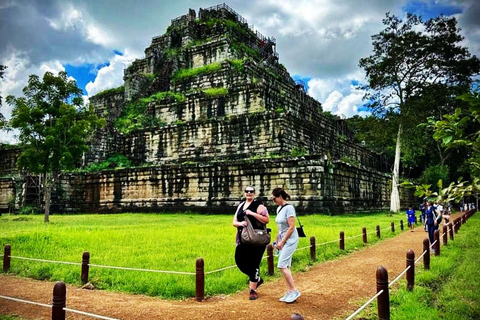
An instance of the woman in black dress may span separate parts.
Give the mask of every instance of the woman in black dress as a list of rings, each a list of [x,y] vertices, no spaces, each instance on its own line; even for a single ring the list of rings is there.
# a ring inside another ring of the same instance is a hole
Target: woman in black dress
[[[260,263],[266,248],[266,246],[254,246],[241,243],[240,236],[242,229],[247,223],[246,218],[250,222],[255,229],[263,229],[265,225],[269,222],[269,216],[268,211],[261,201],[255,199],[255,188],[249,185],[245,190],[245,200],[239,204],[233,219],[233,226],[237,228],[237,232],[235,258],[236,263],[241,272],[245,273],[249,278],[249,299],[254,300],[258,298],[256,290],[263,282],[259,275],[260,273]]]

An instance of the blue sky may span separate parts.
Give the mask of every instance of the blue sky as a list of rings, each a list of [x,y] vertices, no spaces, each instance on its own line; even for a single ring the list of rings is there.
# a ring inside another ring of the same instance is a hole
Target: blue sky
[[[220,2],[192,0],[167,1],[145,0],[139,5],[137,0],[108,0],[104,1],[82,0],[8,0],[0,3],[0,64],[8,66],[5,77],[0,83],[1,96],[11,94],[20,96],[30,74],[42,75],[46,71],[56,72],[65,70],[83,90],[86,98],[99,92],[123,84],[123,71],[133,60],[144,57],[144,49],[150,45],[152,37],[163,34],[173,18],[188,13],[189,7],[197,11]],[[430,1],[386,0],[233,0],[226,3],[241,15],[262,34],[276,38],[280,62],[285,65],[293,78],[304,80],[309,94],[321,102],[325,110],[344,117],[367,114],[362,99],[364,93],[356,87],[365,82],[364,72],[358,66],[358,60],[371,54],[371,36],[383,29],[382,21],[387,11],[403,18],[408,11],[429,18],[442,14],[455,16],[465,40],[463,44],[473,54],[480,55],[480,0],[434,0]],[[12,109],[4,104],[0,112],[8,118]],[[3,133],[0,139],[7,140],[12,138]]]

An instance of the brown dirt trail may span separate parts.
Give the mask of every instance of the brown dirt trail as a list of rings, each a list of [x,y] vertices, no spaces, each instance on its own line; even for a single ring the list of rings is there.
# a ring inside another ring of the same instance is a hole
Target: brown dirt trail
[[[67,308],[123,320],[152,319],[287,319],[295,312],[302,314],[307,319],[322,319],[345,318],[360,306],[360,301],[370,298],[376,293],[375,275],[377,267],[382,265],[388,270],[390,282],[405,268],[407,249],[413,249],[417,258],[422,252],[422,240],[428,236],[419,225],[414,232],[406,231],[395,237],[370,246],[335,260],[316,265],[306,272],[294,274],[294,279],[302,295],[295,303],[287,304],[277,301],[284,294],[285,286],[283,278],[268,281],[258,290],[259,300],[249,301],[247,290],[228,296],[214,296],[200,303],[192,299],[182,301],[164,300],[152,297],[94,290],[84,290],[72,285],[67,285]],[[0,275],[0,295],[8,296],[41,303],[52,304],[53,282],[39,281],[8,275]],[[50,319],[50,309],[43,307],[9,301],[0,298],[0,314],[15,314],[27,319]],[[67,319],[95,319],[90,317],[67,312]]]

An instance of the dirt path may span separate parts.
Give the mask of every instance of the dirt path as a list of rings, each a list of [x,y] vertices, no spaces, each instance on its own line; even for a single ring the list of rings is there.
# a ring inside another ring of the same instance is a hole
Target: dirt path
[[[67,307],[73,309],[124,320],[149,319],[287,319],[295,312],[302,314],[307,319],[322,319],[345,318],[360,306],[359,301],[373,296],[376,290],[375,273],[378,266],[382,265],[388,269],[390,282],[405,268],[405,257],[407,249],[413,249],[417,257],[422,253],[422,241],[428,235],[418,226],[414,232],[407,231],[397,236],[335,260],[323,263],[312,268],[306,272],[294,274],[294,278],[302,295],[294,304],[287,304],[277,301],[286,289],[283,278],[267,281],[259,290],[259,300],[249,302],[246,290],[230,296],[216,296],[199,303],[192,299],[181,301],[162,300],[157,298],[140,295],[84,290],[71,285],[67,285]],[[9,296],[31,301],[50,304],[52,297],[53,283],[21,278],[8,275],[0,275],[0,295]],[[43,307],[8,301],[0,298],[0,314],[15,314],[27,319],[50,319],[50,309]],[[67,319],[95,319],[87,316],[82,316],[67,312]]]

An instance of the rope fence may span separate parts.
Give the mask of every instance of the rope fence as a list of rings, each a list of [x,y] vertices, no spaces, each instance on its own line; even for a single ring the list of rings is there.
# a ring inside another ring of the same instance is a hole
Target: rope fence
[[[412,292],[414,284],[415,265],[423,258],[425,271],[426,270],[430,269],[430,249],[434,246],[435,256],[440,255],[440,234],[438,230],[436,230],[434,235],[435,239],[431,245],[428,238],[423,239],[423,252],[416,260],[413,250],[408,250],[406,259],[407,263],[407,267],[392,281],[388,283],[388,271],[383,267],[378,267],[376,275],[377,281],[377,294],[371,298],[364,304],[347,318],[345,320],[351,320],[363,310],[372,302],[377,298],[378,316],[379,319],[390,319],[389,293],[388,288],[398,281],[403,275],[407,274],[407,290]],[[455,229],[455,233],[457,233],[460,226],[466,222],[468,218],[474,214],[477,210],[471,210],[455,220],[455,222],[446,224],[450,226],[450,234],[452,238],[453,229]],[[448,232],[444,232],[441,237],[444,237],[444,245],[447,245],[445,238]]]
[[[352,319],[366,307],[374,300],[384,292],[384,290],[380,290],[379,292],[370,299],[363,305],[358,309],[351,315],[347,318],[346,319],[346,320],[350,320]]]
[[[25,300],[6,296],[0,295],[0,298],[11,301],[29,304],[52,309],[52,320],[65,320],[66,318],[65,311],[79,314],[95,318],[107,320],[120,320],[118,319],[112,318],[95,314],[68,308],[66,308],[66,285],[60,281],[55,284],[53,291],[53,301],[52,305]]]
[[[44,307],[52,308],[52,306],[51,305],[35,302],[24,300],[16,298],[0,295],[0,298],[17,302],[19,302],[34,305]]]
[[[204,263],[202,258],[197,259],[196,266],[196,272],[171,271],[124,267],[100,265],[90,263],[90,253],[84,252],[82,263],[59,261],[43,259],[30,258],[11,255],[11,246],[7,244],[5,248],[3,271],[8,272],[10,268],[10,258],[42,262],[82,266],[82,271],[81,278],[83,283],[88,283],[88,273],[90,267],[104,268],[122,270],[147,272],[182,275],[196,276],[196,295],[198,302],[204,299],[204,276],[231,269],[237,266],[233,265],[205,272],[204,267]],[[380,231],[390,230],[394,233],[396,228],[393,221],[390,227],[382,229],[377,225],[376,231],[367,233],[365,227],[363,227],[363,233],[345,238],[343,230],[339,233],[341,238],[316,244],[314,235],[310,239],[310,245],[298,248],[294,251],[300,251],[310,248],[311,261],[316,261],[316,247],[338,242],[341,250],[345,250],[345,240],[358,238],[363,236],[363,243],[367,244],[367,239],[366,235],[376,233],[380,239]],[[268,271],[270,275],[274,275],[273,256],[273,247],[271,244],[267,246],[267,255],[261,259],[267,259]],[[453,225],[454,227],[467,219],[463,217],[461,221],[457,219]],[[409,270],[409,267],[397,277],[399,278]],[[400,220],[400,227],[403,231],[403,220]],[[439,241],[437,240],[430,245],[433,246]],[[440,254],[436,249],[436,255]],[[459,227],[455,229],[457,233]],[[446,233],[445,231],[442,235],[443,237]]]
[[[137,268],[114,266],[110,266],[90,263],[90,252],[84,251],[81,263],[34,258],[11,255],[11,246],[7,244],[5,247],[4,262],[4,271],[8,272],[10,268],[10,259],[17,259],[31,261],[70,265],[81,266],[81,279],[84,284],[88,283],[89,277],[89,268],[92,267],[109,269],[158,273],[179,275],[196,276],[196,296],[198,301],[202,301],[204,294],[204,278],[205,276],[231,269],[236,268],[236,264],[209,271],[205,271],[203,267],[204,263],[202,258],[197,259],[197,265],[196,272],[173,271]],[[314,235],[310,239],[310,245],[298,248],[294,251],[302,251],[306,249],[310,249],[311,260],[316,262],[316,248],[325,245],[335,243],[339,243],[340,250],[345,250],[345,240],[357,238],[364,236],[363,242],[367,243],[366,238],[366,234],[372,234],[376,232],[380,239],[379,228],[377,224],[377,231],[367,233],[364,226],[363,233],[345,238],[343,236],[343,230],[340,234],[340,238],[316,244]],[[267,259],[268,272],[269,276],[274,274],[274,258],[272,245],[267,246],[267,255],[262,256],[262,260]],[[385,228],[381,230],[390,230],[394,231],[394,223],[392,222],[390,227]],[[197,267],[200,259],[201,268]],[[403,225],[402,221],[399,222]]]
[[[67,308],[63,308],[64,311],[75,313],[88,316],[95,318],[107,320],[120,320],[118,319],[112,318],[98,315],[81,311],[76,310]]]
[[[55,263],[61,264],[76,265],[82,265],[81,263],[67,262],[62,261],[58,261],[42,259],[31,258],[16,256],[10,256],[12,255],[8,256],[11,258],[23,260],[27,260],[40,262]]]
[[[393,281],[388,284],[389,288],[390,287],[400,279],[410,268],[410,266],[409,266],[401,272]]]

